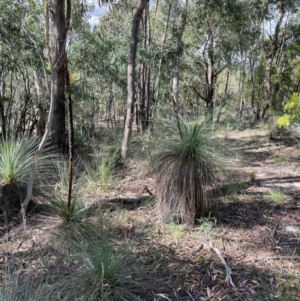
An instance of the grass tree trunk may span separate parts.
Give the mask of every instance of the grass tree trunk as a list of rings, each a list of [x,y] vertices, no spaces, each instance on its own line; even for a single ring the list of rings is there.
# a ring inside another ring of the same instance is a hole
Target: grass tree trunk
[[[64,150],[65,148],[65,66],[65,57],[66,35],[66,28],[65,5],[65,0],[52,0],[52,6],[53,34],[52,61],[53,71],[53,89],[54,97],[53,120],[51,130],[51,136],[53,144],[56,145],[59,149]]]
[[[133,21],[131,35],[130,47],[128,67],[127,74],[127,105],[125,125],[124,135],[122,145],[121,151],[121,155],[124,159],[128,157],[130,144],[131,140],[132,131],[132,127],[134,116],[135,91],[135,75],[136,57],[138,38],[139,27],[143,12],[149,0],[139,0],[136,12],[134,16]]]

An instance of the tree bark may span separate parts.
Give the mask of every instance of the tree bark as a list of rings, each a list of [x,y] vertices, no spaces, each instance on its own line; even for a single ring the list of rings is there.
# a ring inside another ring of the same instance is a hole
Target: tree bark
[[[122,158],[127,158],[129,154],[129,150],[131,139],[132,131],[132,127],[134,116],[135,91],[135,76],[136,56],[138,40],[139,25],[142,17],[143,12],[149,0],[139,0],[139,2],[133,20],[131,35],[130,47],[128,67],[127,74],[127,105],[125,125],[124,135],[122,144],[121,153]]]
[[[274,34],[271,38],[270,36],[271,41],[271,45],[269,53],[266,56],[265,78],[264,79],[265,95],[265,99],[269,102],[272,100],[270,99],[271,93],[271,70],[274,58],[279,48],[280,43],[279,38],[280,29],[285,13],[285,1],[283,0],[279,0],[281,1],[277,1],[277,5],[278,15],[277,22],[275,28]]]
[[[0,72],[0,112],[1,122],[2,134],[2,138],[6,139],[6,121],[4,109],[5,94],[6,86],[6,80],[7,72],[6,72],[3,67]]]
[[[181,23],[177,33],[176,42],[177,54],[173,73],[172,90],[172,94],[174,102],[174,108],[176,105],[176,109],[178,113],[179,105],[179,91],[180,71],[180,60],[182,43],[182,39],[184,31],[187,21],[187,12],[189,0],[186,0],[183,9],[181,16]]]
[[[206,120],[210,122],[214,121],[213,120],[214,108],[214,103],[213,101],[215,89],[214,80],[214,60],[213,35],[209,19],[207,22],[208,26],[207,35],[208,46],[207,44],[207,51],[205,51],[206,63],[205,61],[206,69]]]
[[[156,76],[155,84],[153,94],[154,92],[153,99],[153,105],[150,110],[150,112],[149,114],[151,118],[153,118],[155,114],[156,109],[158,104],[159,93],[160,85],[161,74],[162,58],[166,42],[167,33],[169,24],[171,10],[173,1],[171,0],[169,6],[167,19],[164,32],[161,49],[160,54],[160,58],[158,64],[158,72]],[[152,125],[153,127],[153,122]]]
[[[53,120],[51,130],[51,136],[53,144],[60,150],[65,150],[65,129],[66,125],[65,120],[65,57],[66,35],[66,28],[65,5],[65,0],[53,0],[52,3],[53,35],[52,56],[53,80],[53,98],[54,96]]]

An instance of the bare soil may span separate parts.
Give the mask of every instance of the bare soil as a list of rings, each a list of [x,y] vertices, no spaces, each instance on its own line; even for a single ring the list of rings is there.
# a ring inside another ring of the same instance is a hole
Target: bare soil
[[[155,201],[149,200],[138,202],[108,202],[99,209],[110,221],[108,226],[114,234],[114,239],[117,247],[129,247],[138,262],[152,268],[149,277],[154,278],[154,285],[147,295],[142,296],[142,300],[207,300],[214,301],[221,300],[236,301],[279,300],[300,300],[300,147],[296,142],[284,137],[271,141],[267,132],[255,129],[239,132],[233,132],[227,135],[226,144],[237,155],[232,166],[235,177],[233,181],[225,185],[221,204],[195,225],[189,226],[160,223],[155,214]],[[35,256],[37,246],[40,242],[49,239],[50,233],[59,221],[57,217],[41,212],[29,214],[26,232],[19,227],[17,221],[1,224],[0,257],[0,269],[4,270],[6,266],[16,254],[22,253],[24,271]],[[131,163],[126,170],[122,170],[113,189],[105,192],[98,190],[85,195],[87,200],[98,198],[131,198],[149,195],[149,191],[155,195],[155,176],[145,162]],[[226,281],[226,268],[213,248],[219,249],[231,270],[232,284]]]

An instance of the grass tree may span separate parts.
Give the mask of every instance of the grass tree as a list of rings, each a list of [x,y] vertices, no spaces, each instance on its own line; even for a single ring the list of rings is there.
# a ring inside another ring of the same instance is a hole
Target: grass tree
[[[176,134],[168,140],[164,142],[164,149],[155,156],[156,168],[158,173],[157,180],[157,195],[158,199],[157,208],[159,214],[163,221],[167,222],[175,220],[188,223],[192,223],[207,211],[209,204],[208,192],[217,188],[219,183],[219,170],[225,170],[223,156],[212,135],[206,124],[190,123],[179,117],[180,127],[180,135]]]
[[[28,138],[25,137],[19,140],[3,140],[0,144],[0,167],[1,189],[1,209],[5,212],[9,212],[13,209],[17,209],[19,206],[20,200],[25,193],[26,189],[26,184],[32,168],[32,157],[34,156],[37,146],[37,138],[32,137]],[[50,171],[50,167],[52,163],[52,155],[50,156],[46,152],[41,161],[39,169],[40,171],[45,173],[44,176]]]

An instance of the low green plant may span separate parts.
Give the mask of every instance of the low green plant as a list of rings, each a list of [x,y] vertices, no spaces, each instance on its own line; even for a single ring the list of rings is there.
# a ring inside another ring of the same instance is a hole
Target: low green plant
[[[25,193],[29,176],[31,171],[33,161],[33,157],[37,148],[37,138],[33,137],[23,137],[22,139],[16,140],[12,139],[2,140],[0,143],[0,181],[2,193],[2,201],[0,202],[4,210],[5,211],[19,207],[20,200]],[[56,155],[47,148],[44,153],[40,158],[36,175],[35,182],[37,184],[50,175],[53,170],[52,158]],[[34,185],[35,194],[43,194],[43,188],[39,189],[40,185]]]
[[[203,217],[197,220],[199,224],[200,229],[204,232],[210,232],[215,225],[216,225],[217,221],[218,220],[214,217],[211,217],[211,215],[210,213],[208,217]]]
[[[51,301],[57,300],[57,293],[54,286],[49,284],[49,277],[43,274],[37,273],[36,275],[32,275],[27,273],[22,274],[17,271],[7,270],[4,275],[1,275],[0,296],[0,301],[35,301],[46,300]],[[63,299],[67,301],[67,298]]]
[[[108,186],[111,184],[113,177],[114,169],[118,155],[117,151],[111,154],[108,154],[102,158],[98,167],[98,176],[99,181],[102,186]]]
[[[68,207],[66,198],[64,198],[59,194],[54,194],[50,202],[50,205],[52,212],[58,215],[64,225],[71,223],[75,223],[80,221],[78,214],[79,210],[81,210],[82,206],[74,199],[72,201],[70,207]]]
[[[247,180],[250,182],[255,182],[256,178],[257,177],[255,172],[253,171],[251,172],[249,172],[247,176]]]
[[[89,179],[88,184],[88,188],[95,188],[93,187],[100,185],[102,189],[103,188],[109,188],[112,184],[113,180],[114,170],[119,160],[120,155],[119,154],[119,149],[115,150],[116,151],[110,152],[110,151],[105,154],[102,154],[99,158],[96,163],[96,169],[92,166],[88,168]]]
[[[279,157],[276,157],[275,159],[275,163],[280,164],[288,162],[289,158],[288,160],[287,156],[283,155]]]
[[[300,284],[300,277],[296,275],[292,275],[284,276],[278,274],[276,277],[278,290],[279,300],[282,301],[295,301],[299,300],[300,292],[299,286]]]
[[[182,226],[177,224],[173,222],[169,224],[168,223],[168,227],[170,231],[171,231],[174,238],[176,242],[182,238],[184,234],[184,230]]]
[[[232,182],[234,183],[230,183],[227,187],[226,190],[227,194],[232,195],[239,193],[246,188],[246,183],[242,182]]]
[[[95,300],[108,301],[123,301],[140,300],[139,296],[148,286],[145,281],[148,271],[144,270],[141,266],[131,261],[130,258],[125,250],[115,250],[109,243],[106,233],[102,230],[100,235],[83,235],[84,239],[81,242],[75,241],[70,245],[69,249],[80,266],[80,270],[67,280],[65,286],[69,286],[73,292],[75,297],[83,301]]]
[[[266,194],[267,198],[271,200],[272,201],[279,203],[283,203],[284,202],[286,198],[285,194],[284,194],[281,192],[277,190],[273,190],[271,191]]]

